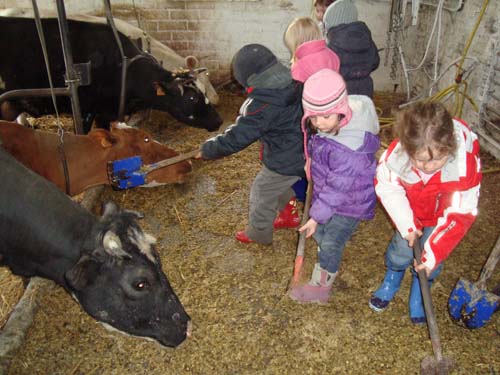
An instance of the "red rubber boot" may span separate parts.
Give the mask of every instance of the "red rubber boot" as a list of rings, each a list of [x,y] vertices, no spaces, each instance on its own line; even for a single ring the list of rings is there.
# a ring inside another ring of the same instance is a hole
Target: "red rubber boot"
[[[237,231],[235,235],[236,240],[237,240],[242,243],[246,244],[255,242],[246,235],[245,231]]]
[[[301,220],[298,214],[297,201],[294,196],[287,204],[279,214],[277,218],[274,221],[273,225],[275,229],[293,228],[297,228],[299,225]]]

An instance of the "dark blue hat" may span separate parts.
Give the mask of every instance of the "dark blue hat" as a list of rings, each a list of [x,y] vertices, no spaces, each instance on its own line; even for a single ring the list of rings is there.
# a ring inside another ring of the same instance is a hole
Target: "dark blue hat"
[[[261,73],[269,68],[278,62],[276,56],[265,46],[258,44],[250,44],[241,48],[234,56],[232,64],[233,74],[236,80],[243,86],[248,87],[247,80],[252,75]]]

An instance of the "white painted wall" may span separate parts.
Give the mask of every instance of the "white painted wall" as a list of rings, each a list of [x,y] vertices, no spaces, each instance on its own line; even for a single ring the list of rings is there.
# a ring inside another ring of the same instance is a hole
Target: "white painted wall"
[[[439,80],[433,93],[440,92],[455,85],[455,76],[459,73],[455,65],[445,72],[446,68],[466,53],[463,76],[467,86],[467,95],[478,107],[481,103],[484,89],[483,80],[485,72],[489,67],[495,42],[500,43],[500,0],[464,0],[462,9],[458,11],[451,11],[445,10],[442,14],[442,33],[438,50],[435,37],[431,42],[428,54],[422,69],[409,73],[411,94],[423,92],[428,95],[428,89],[433,75],[436,52],[439,70],[439,74],[444,73],[443,77]],[[416,67],[422,59],[430,35],[437,10],[435,6],[424,5],[420,7],[418,26],[413,26],[407,22],[404,45],[405,59],[409,67]],[[474,128],[478,123],[477,109],[466,99],[461,116]],[[499,83],[489,89],[496,90],[496,96],[500,98],[500,71],[497,71],[495,80]],[[462,0],[447,0],[445,4],[451,8],[458,8]],[[450,97],[444,102],[452,111],[456,95]],[[491,103],[500,113],[500,101]],[[500,144],[500,132],[496,133],[497,141]],[[468,51],[465,50],[469,40],[471,41]],[[425,0],[436,4],[438,0]],[[474,34],[475,25],[479,20],[478,27]],[[486,142],[482,142],[482,147],[486,149]],[[484,10],[482,18],[480,18],[483,6]],[[495,153],[500,156],[500,149]]]

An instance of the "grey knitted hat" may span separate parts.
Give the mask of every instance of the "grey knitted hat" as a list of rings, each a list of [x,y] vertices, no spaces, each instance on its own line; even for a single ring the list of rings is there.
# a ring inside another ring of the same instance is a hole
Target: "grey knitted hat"
[[[248,80],[250,76],[261,73],[269,68],[278,62],[276,56],[265,46],[258,44],[249,44],[241,48],[234,56],[232,64],[233,74],[236,80],[244,87],[248,87]]]
[[[329,6],[325,12],[323,20],[325,26],[325,30],[328,31],[332,27],[342,24],[352,23],[358,20],[358,14],[356,6],[352,0],[337,0]]]

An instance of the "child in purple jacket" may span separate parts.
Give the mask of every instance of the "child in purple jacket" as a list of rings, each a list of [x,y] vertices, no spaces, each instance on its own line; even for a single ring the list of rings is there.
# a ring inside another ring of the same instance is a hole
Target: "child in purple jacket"
[[[379,147],[379,123],[374,105],[370,97],[358,95],[347,95],[345,82],[338,72],[324,68],[305,81],[302,98],[303,109],[302,128],[307,139],[306,166],[306,174],[312,177],[313,191],[309,221],[298,230],[307,232],[307,237],[313,236],[318,245],[318,263],[316,263],[309,283],[292,289],[289,294],[292,299],[302,303],[316,302],[327,303],[331,293],[332,285],[337,274],[345,246],[358,226],[361,220],[368,220],[374,217],[376,198],[374,187],[374,178],[377,164],[375,154]]]

